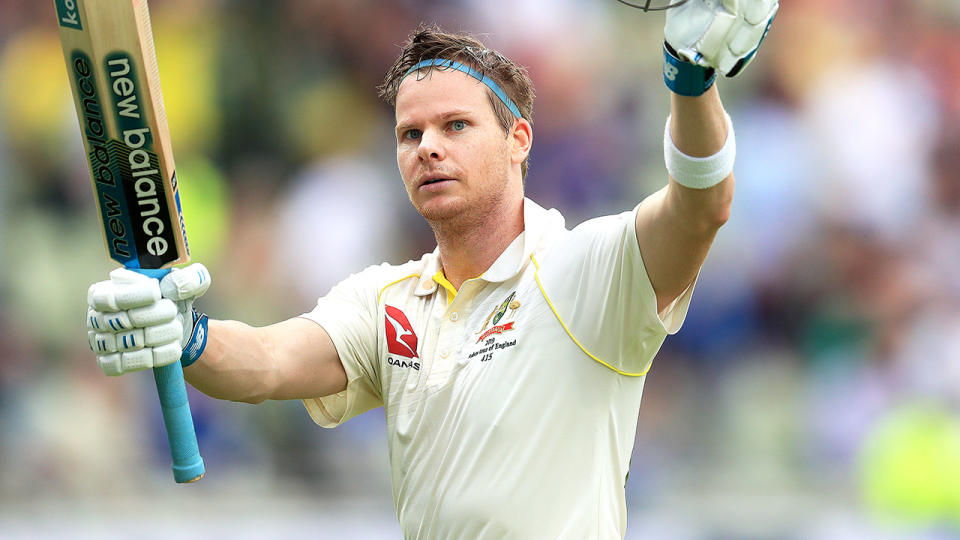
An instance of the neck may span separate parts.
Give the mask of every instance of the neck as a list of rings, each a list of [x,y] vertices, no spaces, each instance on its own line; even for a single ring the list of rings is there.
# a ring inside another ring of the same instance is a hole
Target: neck
[[[468,221],[431,223],[439,249],[441,265],[446,279],[458,290],[464,281],[479,276],[490,267],[517,236],[524,230],[523,211],[523,199],[521,197],[502,212],[491,212]]]

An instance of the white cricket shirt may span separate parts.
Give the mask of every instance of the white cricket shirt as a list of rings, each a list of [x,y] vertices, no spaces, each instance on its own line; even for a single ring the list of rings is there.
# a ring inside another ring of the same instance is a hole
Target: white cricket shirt
[[[437,250],[407,264],[373,266],[340,282],[305,316],[321,325],[333,340],[348,377],[348,388],[338,394],[303,401],[315,423],[330,428],[376,406],[385,408],[394,500],[405,539],[559,539],[622,538],[627,527],[624,487],[632,450],[645,375],[666,335],[678,331],[688,307],[692,286],[658,316],[654,293],[639,253],[634,211],[593,219],[567,231],[561,214],[524,199],[525,229],[482,276],[464,282],[457,293],[442,275]]]

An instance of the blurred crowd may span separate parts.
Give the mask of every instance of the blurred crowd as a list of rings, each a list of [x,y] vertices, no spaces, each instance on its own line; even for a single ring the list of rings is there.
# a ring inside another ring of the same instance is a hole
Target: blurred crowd
[[[786,0],[759,57],[741,77],[718,82],[737,134],[736,194],[732,218],[721,231],[700,276],[685,327],[666,342],[647,380],[627,494],[631,519],[628,538],[960,538],[960,65],[960,5],[954,0]],[[527,194],[543,206],[560,208],[570,226],[590,217],[624,211],[666,183],[661,141],[669,100],[660,78],[662,16],[634,11],[611,0],[287,0],[154,0],[150,6],[192,257],[210,267],[215,284],[198,306],[213,317],[264,325],[305,312],[336,282],[372,263],[406,261],[434,248],[432,232],[410,206],[396,169],[392,109],[377,100],[375,89],[408,33],[422,20],[472,34],[529,68],[537,93]],[[169,500],[185,496],[170,481],[166,444],[150,375],[108,379],[96,368],[83,328],[86,287],[109,272],[50,1],[4,0],[0,8],[0,536],[23,513],[53,501],[80,506],[104,499]],[[323,506],[325,501],[354,500],[387,523],[392,521],[382,410],[372,411],[331,432],[314,426],[298,402],[234,405],[191,393],[202,451],[211,473],[190,495],[222,500],[244,494]]]

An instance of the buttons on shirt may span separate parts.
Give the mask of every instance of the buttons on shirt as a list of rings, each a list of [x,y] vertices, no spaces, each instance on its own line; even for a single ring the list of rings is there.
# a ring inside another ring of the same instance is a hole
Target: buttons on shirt
[[[451,322],[456,322],[459,320],[460,316],[458,312],[455,312],[451,313],[449,318]]]
[[[447,349],[443,349],[440,354],[441,358],[447,358],[449,355],[449,350]]]

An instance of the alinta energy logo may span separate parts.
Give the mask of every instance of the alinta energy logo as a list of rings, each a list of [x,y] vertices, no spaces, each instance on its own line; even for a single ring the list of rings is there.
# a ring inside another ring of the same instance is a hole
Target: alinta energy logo
[[[500,304],[493,309],[486,319],[479,333],[479,337],[476,343],[480,343],[490,336],[496,334],[500,334],[514,329],[514,321],[507,322],[503,318],[510,319],[515,317],[516,310],[521,306],[520,302],[515,299],[516,295],[516,291],[514,291]],[[497,324],[504,320],[504,324]],[[488,325],[492,325],[489,329],[488,330]]]
[[[420,362],[411,361],[419,358],[417,351],[418,339],[406,315],[399,309],[389,305],[385,305],[385,330],[388,353],[410,359],[410,361],[399,360],[390,356],[387,360],[390,365],[406,368],[420,369]]]

